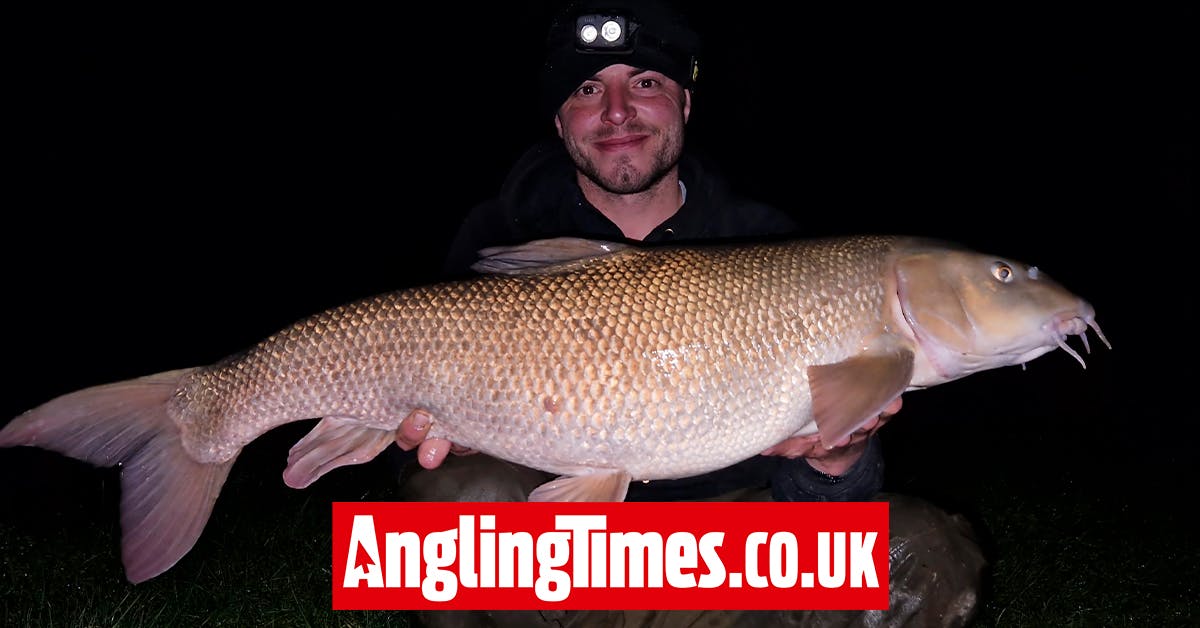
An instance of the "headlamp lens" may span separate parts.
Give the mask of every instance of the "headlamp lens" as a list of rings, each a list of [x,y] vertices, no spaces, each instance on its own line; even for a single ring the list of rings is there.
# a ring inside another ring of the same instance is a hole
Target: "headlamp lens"
[[[604,39],[610,43],[615,42],[621,37],[622,31],[620,24],[613,20],[609,20],[603,24],[601,34]]]
[[[585,24],[580,31],[580,40],[586,44],[591,44],[596,40],[598,32],[595,26],[590,24]]]

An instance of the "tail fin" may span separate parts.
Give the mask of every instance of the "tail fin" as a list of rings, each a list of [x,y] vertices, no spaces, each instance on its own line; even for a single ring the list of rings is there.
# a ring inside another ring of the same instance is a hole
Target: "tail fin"
[[[168,570],[192,548],[202,531],[235,459],[214,465],[195,462],[183,449],[179,429],[167,414],[167,404],[182,378],[195,369],[183,369],[86,389],[63,395],[17,417],[0,431],[0,447],[28,445],[50,450],[100,466],[121,465],[121,505],[122,553],[127,579],[136,584]]]

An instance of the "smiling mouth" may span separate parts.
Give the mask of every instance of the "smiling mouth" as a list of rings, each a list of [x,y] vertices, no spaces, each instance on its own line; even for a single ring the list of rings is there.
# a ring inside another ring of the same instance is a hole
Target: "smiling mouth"
[[[599,149],[607,151],[613,151],[635,146],[639,145],[646,140],[647,136],[643,135],[632,135],[595,142],[595,144]]]

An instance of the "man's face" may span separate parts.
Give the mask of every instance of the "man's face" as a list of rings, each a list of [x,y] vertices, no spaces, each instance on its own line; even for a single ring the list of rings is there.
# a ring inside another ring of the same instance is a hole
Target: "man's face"
[[[576,165],[582,173],[606,191],[617,194],[629,194],[645,191],[676,165],[683,147],[684,127],[690,112],[690,93],[664,74],[616,63],[605,68],[579,86],[559,109],[555,121],[558,132]]]

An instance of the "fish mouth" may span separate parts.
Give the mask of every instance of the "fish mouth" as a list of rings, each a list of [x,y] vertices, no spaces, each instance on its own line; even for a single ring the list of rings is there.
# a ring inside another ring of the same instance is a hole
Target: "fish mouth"
[[[1072,336],[1077,336],[1081,338],[1086,353],[1091,354],[1087,333],[1089,329],[1093,330],[1099,339],[1111,350],[1112,346],[1095,320],[1093,311],[1089,308],[1082,312],[1077,311],[1063,312],[1051,317],[1043,327],[1046,337],[1064,351],[1074,357],[1085,370],[1087,366],[1083,357],[1068,344],[1067,340]]]

